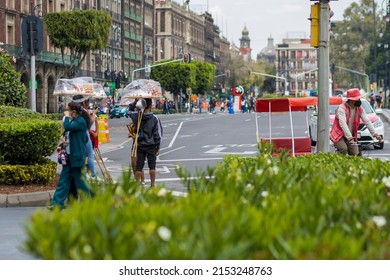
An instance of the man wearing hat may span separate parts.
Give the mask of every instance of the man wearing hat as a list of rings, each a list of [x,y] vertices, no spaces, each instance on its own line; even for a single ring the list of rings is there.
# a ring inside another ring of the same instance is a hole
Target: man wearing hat
[[[359,149],[357,145],[357,135],[360,119],[365,123],[371,135],[379,141],[382,141],[381,136],[377,134],[371,122],[368,118],[365,111],[361,106],[362,103],[360,99],[361,97],[359,89],[355,88],[347,90],[347,101],[339,106],[339,107],[336,111],[335,121],[330,132],[330,137],[339,153],[344,154],[355,155],[359,155]]]

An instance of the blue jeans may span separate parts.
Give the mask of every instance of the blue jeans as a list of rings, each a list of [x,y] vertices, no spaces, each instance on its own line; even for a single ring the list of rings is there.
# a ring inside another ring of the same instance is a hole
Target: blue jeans
[[[94,155],[92,146],[92,142],[91,141],[89,132],[87,132],[88,141],[86,145],[88,161],[88,167],[90,171],[92,176],[95,177],[96,175],[96,173],[94,163]]]

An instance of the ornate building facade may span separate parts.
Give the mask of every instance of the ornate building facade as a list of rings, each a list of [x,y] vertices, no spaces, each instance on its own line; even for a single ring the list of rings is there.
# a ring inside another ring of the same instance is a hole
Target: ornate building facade
[[[136,78],[141,78],[148,73],[144,71],[134,72],[162,59],[178,58],[181,53],[190,52],[193,59],[214,63],[220,68],[221,63],[227,44],[220,39],[218,26],[214,25],[211,15],[206,13],[202,15],[197,14],[190,10],[188,4],[181,4],[171,0],[53,0],[0,0],[0,26],[5,26],[0,31],[0,40],[2,47],[9,51],[16,59],[16,70],[21,73],[21,80],[28,88],[31,75],[29,55],[23,51],[22,45],[21,26],[22,20],[29,15],[34,15],[42,17],[47,13],[53,12],[68,11],[76,9],[95,9],[105,11],[111,15],[112,21],[111,31],[108,45],[104,49],[87,54],[76,76],[89,76],[104,84],[113,84],[122,86],[129,82],[133,73]],[[35,75],[37,83],[36,94],[36,111],[43,113],[52,113],[57,112],[61,98],[53,96],[54,87],[57,80],[65,75],[62,63],[62,56],[59,50],[53,47],[44,29],[44,35],[43,50],[36,57],[36,70]],[[27,93],[27,108],[31,108],[31,94],[29,89]],[[64,59],[66,63],[70,64],[70,56],[65,54]]]

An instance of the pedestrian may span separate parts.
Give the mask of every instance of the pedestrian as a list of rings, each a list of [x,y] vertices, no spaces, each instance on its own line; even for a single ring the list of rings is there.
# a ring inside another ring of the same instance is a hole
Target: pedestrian
[[[163,104],[163,114],[169,114],[169,107],[168,100],[169,99],[165,98]]]
[[[129,131],[128,136],[129,137],[133,139],[133,143],[131,151],[133,151],[135,142],[136,125],[134,122],[129,126],[128,127]],[[136,105],[139,99],[137,97],[133,102],[129,103],[128,110],[128,116],[136,112],[138,112]],[[137,164],[137,155],[133,156],[133,153],[131,153],[131,164],[134,176],[134,178],[137,178],[136,168]],[[145,179],[144,172],[143,169],[140,175],[140,180],[143,185],[145,185]]]
[[[377,109],[381,109],[382,107],[382,91],[380,91],[379,94],[376,95],[376,107]]]
[[[216,101],[215,98],[212,98],[211,97],[209,106],[210,114],[214,114],[216,113],[215,109],[216,105]]]
[[[347,101],[343,103],[336,109],[336,113],[334,123],[330,132],[330,137],[338,152],[342,154],[357,155],[359,154],[359,149],[357,144],[358,136],[358,130],[360,119],[364,122],[372,136],[376,138],[378,141],[382,141],[381,136],[376,133],[373,125],[366,115],[365,109],[361,107],[361,97],[359,89],[355,88],[347,90]]]
[[[64,107],[62,103],[59,104],[58,113],[63,113],[64,111]]]
[[[138,132],[138,138],[136,154],[137,155],[136,168],[136,181],[139,182],[141,181],[141,177],[143,170],[146,157],[147,159],[151,183],[151,187],[155,186],[156,170],[156,160],[158,155],[159,155],[163,129],[159,118],[151,112],[152,104],[152,99],[145,99],[146,106],[142,115]],[[131,113],[130,116],[134,124],[138,124],[139,113]]]
[[[74,178],[77,188],[85,192],[91,198],[91,192],[82,177],[83,177],[82,170],[85,165],[86,155],[86,132],[88,125],[89,115],[86,115],[80,104],[75,102],[68,103],[68,107],[64,112],[64,127],[65,133],[69,131],[69,153],[68,161],[63,166],[56,190],[53,197],[52,205],[47,208],[51,210],[55,207],[65,208],[65,201],[68,195],[72,178]]]
[[[374,110],[375,108],[375,99],[373,93],[372,93],[370,97],[370,105],[371,105]]]
[[[97,128],[97,126],[96,113],[94,117],[90,115],[88,110],[89,104],[89,100],[88,98],[81,95],[77,95],[73,97],[73,102],[80,103],[80,104],[87,115],[90,119],[88,127],[86,131],[87,142],[86,144],[87,148],[88,168],[90,172],[93,179],[98,179],[97,176],[95,168],[94,159],[93,145],[91,139],[91,132],[92,132],[91,128],[94,122],[96,126],[95,128]],[[96,129],[94,134],[93,132],[94,136],[96,132]]]
[[[225,112],[225,101],[222,101],[221,104],[220,110],[221,112]]]

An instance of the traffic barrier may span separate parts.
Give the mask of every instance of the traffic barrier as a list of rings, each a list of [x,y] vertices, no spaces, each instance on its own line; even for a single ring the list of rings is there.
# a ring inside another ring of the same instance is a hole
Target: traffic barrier
[[[99,130],[98,137],[99,143],[109,143],[110,141],[109,130],[108,123],[108,119],[106,115],[102,114],[98,117],[98,124]]]

